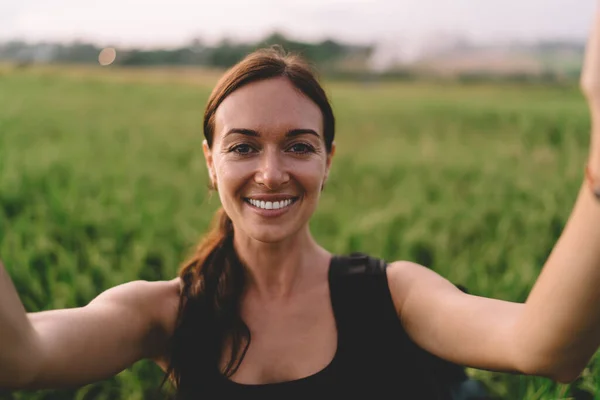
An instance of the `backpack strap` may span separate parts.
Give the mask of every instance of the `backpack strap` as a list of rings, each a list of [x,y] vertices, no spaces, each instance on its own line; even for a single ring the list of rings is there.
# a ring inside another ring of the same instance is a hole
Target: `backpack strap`
[[[412,341],[404,330],[393,303],[387,279],[387,261],[362,253],[352,253],[346,256],[334,256],[330,270],[330,286],[332,302],[336,316],[340,346],[347,346],[358,357],[364,358],[365,362],[379,363],[395,373],[398,380],[398,373],[408,378],[414,386],[411,390],[418,398],[453,399],[471,399],[484,397],[463,397],[464,391],[456,388],[469,380],[463,367],[441,359],[423,350]]]
[[[450,398],[440,396],[438,389],[433,383],[429,374],[423,372],[421,353],[405,332],[397,315],[390,292],[386,273],[387,263],[383,260],[359,252],[344,256],[334,256],[330,270],[330,286],[332,302],[338,326],[338,345],[345,365],[352,365],[357,370],[355,379],[367,379],[371,382],[379,382],[378,389],[383,393],[386,387],[393,393],[399,390],[407,398],[446,400]]]
[[[387,264],[382,260],[374,258],[362,253],[353,253],[346,256],[333,256],[329,277],[332,302],[336,316],[336,320],[339,326],[339,339],[343,341],[351,337],[354,341],[359,337],[365,340],[377,330],[382,328],[388,333],[391,325],[394,331],[401,327],[395,311],[387,283],[386,272]]]

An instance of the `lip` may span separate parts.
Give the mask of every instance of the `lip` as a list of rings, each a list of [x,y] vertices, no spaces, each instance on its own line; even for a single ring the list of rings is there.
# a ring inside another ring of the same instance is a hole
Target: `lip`
[[[244,197],[244,200],[249,199],[264,201],[269,201],[273,202],[276,201],[289,200],[287,199],[297,200],[300,196],[296,196],[287,194],[257,194],[255,195],[249,195]]]
[[[252,211],[258,214],[263,217],[272,218],[280,216],[288,212],[293,208],[300,198],[299,196],[279,195],[259,195],[261,196],[244,197],[243,201],[245,206],[249,207]],[[251,204],[246,200],[251,198],[252,199],[264,201],[279,201],[283,200],[292,199],[293,200],[292,204],[286,207],[278,209],[272,209],[268,210],[257,207]]]

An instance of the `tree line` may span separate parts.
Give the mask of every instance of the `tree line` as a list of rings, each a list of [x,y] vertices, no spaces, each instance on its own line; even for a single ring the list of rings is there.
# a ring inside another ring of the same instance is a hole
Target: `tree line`
[[[187,45],[170,49],[120,49],[114,45],[118,54],[113,64],[125,66],[159,66],[163,65],[200,66],[223,68],[231,66],[255,49],[276,45],[282,46],[284,50],[299,53],[311,62],[323,67],[338,67],[342,64],[358,66],[365,66],[374,49],[372,45],[355,45],[343,43],[330,39],[315,43],[304,42],[290,39],[281,33],[274,33],[263,39],[252,43],[243,43],[225,39],[214,45],[206,45],[198,38]],[[78,41],[71,43],[30,43],[22,41],[10,41],[0,45],[0,60],[21,63],[98,63],[98,56],[103,47],[90,43]]]

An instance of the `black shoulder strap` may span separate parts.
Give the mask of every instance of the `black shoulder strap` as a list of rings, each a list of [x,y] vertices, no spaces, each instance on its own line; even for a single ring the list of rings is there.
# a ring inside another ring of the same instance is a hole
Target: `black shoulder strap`
[[[338,324],[343,328],[351,330],[355,332],[367,322],[371,323],[398,322],[389,291],[386,274],[387,263],[383,260],[360,253],[353,253],[349,255],[335,255],[332,261],[329,277],[332,303]]]
[[[332,303],[338,326],[338,338],[343,342],[352,342],[352,348],[362,347],[356,343],[371,339],[382,332],[387,334],[392,331],[402,332],[401,326],[395,312],[387,281],[386,272],[387,265],[385,261],[362,253],[353,253],[349,255],[336,255],[332,260],[329,279]]]
[[[443,399],[463,398],[452,395],[456,387],[468,379],[463,367],[438,358],[418,347],[406,334],[396,313],[388,284],[386,271],[387,265],[386,261],[363,253],[352,253],[346,256],[334,256],[330,271],[330,286],[333,306],[339,329],[339,339],[353,347],[364,348],[361,344],[369,343],[368,352],[394,353],[386,347],[393,343],[396,350],[407,356],[402,360],[388,360],[394,363],[407,363],[406,359],[410,360],[407,367],[421,373],[420,385],[435,386],[422,389],[437,391],[436,398]]]
[[[382,259],[372,257],[363,253],[356,252],[346,256],[334,256],[339,260],[332,265],[334,276],[338,277],[346,275],[383,275],[388,264]]]

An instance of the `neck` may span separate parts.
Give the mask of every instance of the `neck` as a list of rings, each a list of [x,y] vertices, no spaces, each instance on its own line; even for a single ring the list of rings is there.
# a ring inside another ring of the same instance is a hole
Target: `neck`
[[[307,228],[292,237],[277,243],[269,243],[261,242],[236,232],[234,239],[234,247],[240,259],[245,266],[247,275],[246,291],[251,292],[264,299],[280,299],[288,297],[304,289],[322,277],[322,273],[328,273],[323,266],[328,266],[331,255],[316,243]]]

